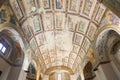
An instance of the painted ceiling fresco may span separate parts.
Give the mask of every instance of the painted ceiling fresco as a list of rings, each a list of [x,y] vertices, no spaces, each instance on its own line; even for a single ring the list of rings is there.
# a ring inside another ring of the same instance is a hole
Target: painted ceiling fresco
[[[95,33],[97,29],[98,28],[104,13],[106,9],[103,5],[98,3],[97,0],[9,0],[17,19],[20,23],[21,27],[28,42],[32,49],[32,50],[38,59],[43,72],[48,68],[52,67],[53,66],[66,66],[70,68],[74,71],[76,71],[78,67],[83,61],[87,53],[90,46],[94,39]]]

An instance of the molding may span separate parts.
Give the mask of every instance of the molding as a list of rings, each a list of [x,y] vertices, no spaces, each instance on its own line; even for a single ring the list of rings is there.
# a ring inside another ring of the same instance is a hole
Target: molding
[[[94,68],[93,71],[97,71],[99,66],[103,64],[106,64],[112,62],[108,60],[109,61],[102,61],[97,64]]]
[[[55,66],[53,67],[48,68],[45,72],[46,75],[49,75],[52,71],[57,70],[63,70],[67,71],[72,75],[76,74],[72,71],[73,70],[68,67],[64,66]]]

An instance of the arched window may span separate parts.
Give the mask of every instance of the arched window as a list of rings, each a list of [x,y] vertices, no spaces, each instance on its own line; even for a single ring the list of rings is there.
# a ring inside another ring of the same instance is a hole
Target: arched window
[[[10,48],[9,44],[5,39],[1,38],[0,39],[0,53],[3,55],[8,55],[9,51],[10,51]]]

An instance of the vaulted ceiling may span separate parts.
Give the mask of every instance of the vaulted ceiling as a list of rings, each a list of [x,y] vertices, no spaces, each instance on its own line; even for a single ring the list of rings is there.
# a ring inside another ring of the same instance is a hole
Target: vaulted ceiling
[[[90,47],[93,42],[96,31],[98,28],[104,13],[106,9],[106,7],[101,4],[96,0],[9,0],[9,1],[18,21],[19,21],[20,25],[20,27],[24,33],[26,39],[31,47],[33,52],[35,53],[36,57],[39,61],[39,63],[43,71],[43,72],[47,69],[53,66],[66,66],[70,68],[75,72],[80,64],[82,64],[85,57]]]

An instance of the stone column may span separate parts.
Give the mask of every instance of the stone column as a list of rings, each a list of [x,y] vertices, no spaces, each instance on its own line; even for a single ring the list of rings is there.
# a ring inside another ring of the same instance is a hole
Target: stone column
[[[96,77],[92,80],[119,80],[117,77],[115,72],[114,71],[110,62],[106,62],[108,63],[100,63],[95,71]]]

